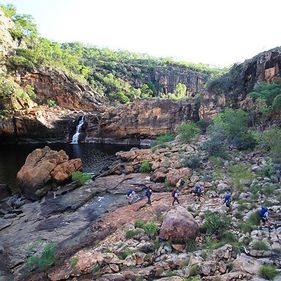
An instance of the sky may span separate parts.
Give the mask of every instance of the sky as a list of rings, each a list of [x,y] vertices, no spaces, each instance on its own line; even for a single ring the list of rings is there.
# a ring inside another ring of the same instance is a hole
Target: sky
[[[252,57],[261,52],[281,45],[280,27],[279,23],[281,4],[281,0],[147,0],[0,0],[1,4],[14,4],[19,12],[32,15],[36,22],[41,36],[60,42],[72,42],[76,41],[97,46],[146,53],[159,57],[173,57],[177,59],[195,63],[204,63],[221,67],[228,66]]]

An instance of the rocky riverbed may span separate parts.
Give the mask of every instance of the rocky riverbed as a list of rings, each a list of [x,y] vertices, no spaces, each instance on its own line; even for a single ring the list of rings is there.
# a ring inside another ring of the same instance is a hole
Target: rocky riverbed
[[[277,277],[273,280],[280,280],[281,225],[280,186],[275,175],[266,170],[269,159],[259,151],[248,153],[233,150],[228,152],[227,160],[220,158],[209,158],[199,148],[205,137],[201,136],[197,144],[191,145],[175,141],[149,149],[138,149],[118,153],[119,160],[113,163],[103,174],[80,187],[70,185],[59,190],[56,195],[51,191],[39,201],[32,202],[18,199],[17,203],[2,202],[1,208],[8,211],[1,216],[1,254],[4,261],[1,268],[2,280],[101,280],[240,280],[267,280],[261,273],[265,267],[273,265],[277,270]],[[57,251],[51,267],[42,269],[27,264],[32,256],[40,256],[45,247],[51,243],[56,243]],[[269,208],[269,223],[265,225],[260,224],[256,213],[263,204]],[[130,187],[140,194],[141,200],[132,205],[127,205],[125,194]],[[180,206],[172,206],[171,191],[176,185],[180,190]],[[198,181],[204,189],[202,201],[196,201],[193,194],[194,186]],[[152,205],[147,205],[142,192],[146,185],[153,189]],[[233,202],[230,211],[223,203],[223,197],[227,190],[232,190]],[[140,173],[140,169],[145,159],[150,162],[150,173]],[[195,156],[199,158],[199,164],[192,168],[186,159]],[[235,168],[236,174],[230,172]]]

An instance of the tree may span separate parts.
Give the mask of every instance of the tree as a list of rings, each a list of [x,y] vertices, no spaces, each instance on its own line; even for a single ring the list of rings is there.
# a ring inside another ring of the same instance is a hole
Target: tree
[[[179,83],[177,84],[176,85],[175,92],[176,96],[183,98],[186,96],[187,88],[185,84]]]

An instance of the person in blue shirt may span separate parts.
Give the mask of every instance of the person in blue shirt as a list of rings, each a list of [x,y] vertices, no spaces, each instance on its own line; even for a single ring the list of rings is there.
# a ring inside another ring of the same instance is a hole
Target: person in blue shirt
[[[151,205],[151,198],[152,192],[151,188],[147,187],[145,193],[145,195],[147,198],[148,199],[147,204]]]
[[[127,193],[128,204],[129,202],[130,206],[133,202],[134,197],[135,193],[132,189],[129,189]]]
[[[195,186],[194,190],[196,197],[197,195],[197,200],[199,200],[200,202],[202,194],[202,189],[200,184],[198,183],[196,183]]]
[[[267,207],[261,207],[261,208],[258,213],[258,214],[264,224],[265,223],[268,221],[269,211]]]
[[[231,193],[229,192],[227,192],[224,198],[224,200],[223,204],[227,205],[225,206],[229,208],[230,208],[231,204]]]

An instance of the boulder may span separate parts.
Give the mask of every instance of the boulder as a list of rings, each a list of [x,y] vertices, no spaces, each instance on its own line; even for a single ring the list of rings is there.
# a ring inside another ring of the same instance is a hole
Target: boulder
[[[260,265],[261,265],[258,261],[258,260],[248,256],[243,253],[239,256],[238,256],[236,260],[234,260],[233,265],[233,271],[238,271],[247,273],[252,275],[256,275],[259,273]]]
[[[17,181],[20,188],[27,198],[32,199],[37,199],[43,196],[47,193],[50,188],[48,187],[50,183],[55,182],[62,182],[66,180],[70,177],[72,172],[76,171],[81,169],[82,165],[81,159],[74,159],[70,160],[67,154],[63,150],[57,151],[51,150],[47,145],[42,149],[36,149],[27,156],[25,163],[20,170],[17,175]]]
[[[160,238],[166,240],[172,240],[177,241],[193,239],[197,236],[198,230],[198,225],[194,218],[193,217],[186,209],[179,205],[176,209],[172,209],[167,213],[160,230]]]
[[[188,168],[182,168],[178,169],[171,169],[168,173],[166,178],[169,183],[174,186],[176,185],[179,180],[187,176],[188,177],[190,177],[192,174],[192,170]]]

